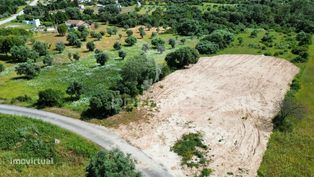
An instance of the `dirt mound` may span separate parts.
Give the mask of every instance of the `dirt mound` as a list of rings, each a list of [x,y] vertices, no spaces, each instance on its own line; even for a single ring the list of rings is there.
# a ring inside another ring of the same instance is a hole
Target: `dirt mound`
[[[152,99],[157,105],[157,110],[151,112],[147,121],[137,122],[122,126],[115,130],[133,144],[144,151],[156,161],[165,165],[174,176],[193,176],[192,170],[180,166],[180,157],[170,150],[176,140],[186,133],[193,132],[201,132],[204,136],[204,141],[210,148],[207,155],[212,159],[209,165],[214,171],[214,176],[225,176],[229,174],[247,176],[255,176],[263,156],[272,128],[271,120],[277,112],[278,104],[283,98],[293,78],[299,71],[297,67],[287,61],[272,57],[249,55],[222,55],[209,58],[203,58],[196,64],[189,69],[178,70],[153,86],[144,94],[143,99]]]

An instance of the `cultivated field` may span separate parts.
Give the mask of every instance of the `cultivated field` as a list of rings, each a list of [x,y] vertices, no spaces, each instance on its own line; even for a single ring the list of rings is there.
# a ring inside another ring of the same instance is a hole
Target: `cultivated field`
[[[250,176],[255,176],[263,156],[272,128],[271,120],[278,110],[278,105],[289,88],[290,83],[299,70],[296,66],[284,60],[272,57],[248,55],[222,55],[209,58],[203,58],[195,65],[189,69],[179,70],[175,72],[156,84],[144,94],[143,100],[151,99],[157,106],[153,109],[147,109],[147,120],[135,122],[121,126],[115,130],[133,144],[137,146],[157,161],[165,165],[174,176],[194,176],[194,171],[186,167],[180,167],[180,157],[170,149],[183,134],[193,132],[199,132],[203,135],[204,143],[209,147],[205,156],[210,160],[209,167],[214,170],[213,175],[218,176],[235,175]]]

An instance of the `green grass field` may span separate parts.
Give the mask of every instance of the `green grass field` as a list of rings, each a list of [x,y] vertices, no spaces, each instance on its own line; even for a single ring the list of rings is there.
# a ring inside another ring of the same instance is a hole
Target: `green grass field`
[[[292,122],[292,131],[286,132],[274,131],[270,139],[266,153],[265,153],[263,161],[259,170],[259,175],[267,177],[309,177],[313,176],[314,172],[314,102],[314,44],[312,44],[309,49],[310,56],[309,62],[307,63],[301,78],[301,88],[296,95],[297,100],[304,105],[307,111],[303,119],[298,121],[294,118],[290,118],[289,121]],[[312,39],[314,42],[314,37]]]
[[[89,161],[89,159],[101,148],[80,137],[58,127],[40,121],[18,116],[11,116],[0,114],[0,160],[1,164],[0,166],[1,176],[5,177],[12,176],[22,177],[27,176],[43,176],[47,177],[58,176],[85,176],[85,168]],[[53,164],[47,165],[21,165],[11,164],[11,159],[53,159]],[[59,139],[59,143],[55,142]]]

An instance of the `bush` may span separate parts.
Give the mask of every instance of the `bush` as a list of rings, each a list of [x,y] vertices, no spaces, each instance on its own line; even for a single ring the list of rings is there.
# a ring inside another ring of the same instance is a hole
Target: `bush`
[[[192,160],[193,156],[195,156],[200,160],[197,162],[205,162],[204,159],[204,153],[201,152],[201,150],[206,150],[207,148],[207,146],[203,144],[202,139],[202,137],[200,133],[190,133],[182,136],[182,138],[175,143],[175,145],[170,149],[182,157],[182,164],[188,165],[189,167],[197,165],[195,162],[189,162]]]
[[[219,49],[219,46],[216,44],[212,42],[206,41],[200,41],[196,46],[196,48],[200,54],[212,54],[216,53]]]
[[[42,42],[36,41],[33,45],[33,50],[37,52],[39,55],[39,56],[43,56],[48,54],[48,46],[47,44]]]
[[[40,70],[40,67],[36,65],[35,64],[30,62],[25,62],[27,63],[22,63],[18,65],[15,69],[16,73],[19,75],[23,75],[28,79],[32,79],[39,74]]]
[[[30,53],[31,52],[29,48],[25,46],[13,46],[10,51],[10,52],[12,56],[14,61],[19,62],[26,62],[29,57]]]
[[[53,64],[53,58],[49,55],[48,55],[43,58],[43,62],[45,65],[50,66]]]
[[[82,89],[83,87],[80,83],[76,82],[75,82],[71,83],[71,85],[66,89],[66,93],[72,97],[74,97],[78,99],[79,99],[82,93]]]
[[[218,44],[219,48],[222,49],[228,46],[233,40],[234,34],[229,32],[230,31],[222,30],[215,30],[209,35],[203,38],[202,41],[209,41]]]
[[[133,96],[135,96],[143,92],[143,90],[147,89],[150,85],[159,80],[160,71],[154,60],[150,59],[149,59],[144,55],[141,55],[134,57],[127,60],[124,66],[122,67],[121,72],[122,82],[118,85],[116,89],[120,90],[121,93],[124,93]]]
[[[0,63],[0,73],[4,71],[5,69],[4,65]]]
[[[116,149],[115,149],[111,151],[104,150],[97,153],[91,160],[89,164],[86,169],[86,177],[112,177],[116,176],[131,177],[141,177],[140,173],[136,171],[134,162],[130,157],[130,155],[126,155],[120,151]]]
[[[92,41],[88,42],[87,41],[86,48],[90,51],[94,51],[95,50],[95,46],[94,42],[90,42]]]
[[[176,44],[176,40],[174,39],[169,39],[168,44],[173,48],[175,48]]]
[[[190,64],[196,64],[199,58],[199,54],[196,49],[194,49],[187,47],[182,47],[184,48],[177,49],[177,50],[173,52],[168,54],[165,59],[167,63],[167,65],[171,68],[177,69],[181,69]]]
[[[156,48],[159,46],[164,46],[165,42],[163,39],[159,38],[154,38],[153,40],[152,38],[151,44]]]
[[[308,58],[300,57],[302,56],[298,56],[293,59],[292,60],[293,63],[304,63],[308,61]]]
[[[120,50],[121,49],[121,45],[120,42],[115,42],[113,46],[114,49],[116,50]]]
[[[62,42],[58,42],[56,45],[56,50],[60,53],[62,53],[64,51],[65,47],[64,43]]]
[[[184,22],[183,22],[178,25],[176,31],[177,29],[178,34],[186,36],[192,36],[198,34],[200,31],[200,27],[199,22],[195,21],[197,20],[184,19]]]
[[[62,92],[61,92],[57,90],[49,89],[45,89],[47,90],[40,91],[38,94],[39,100],[38,98],[37,105],[41,107],[46,107],[61,106],[63,102],[63,96]]]
[[[121,50],[120,50],[118,54],[121,59],[122,59],[123,61],[127,54],[125,53],[127,52],[125,52]]]
[[[128,46],[133,46],[137,41],[137,40],[134,36],[130,36],[126,38],[125,41]]]
[[[109,90],[110,91],[104,91],[93,96],[92,97],[90,100],[89,107],[89,112],[93,115],[97,117],[106,117],[114,115],[120,112],[123,101],[122,101],[121,97],[118,92]]]
[[[96,53],[95,56],[97,64],[98,63],[102,66],[106,65],[105,64],[109,59],[109,55],[107,53],[101,52],[100,53]]]

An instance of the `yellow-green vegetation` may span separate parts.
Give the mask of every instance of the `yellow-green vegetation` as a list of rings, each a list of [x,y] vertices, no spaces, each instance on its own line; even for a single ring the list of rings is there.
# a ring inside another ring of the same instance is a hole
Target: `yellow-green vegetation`
[[[44,67],[41,60],[37,61],[42,67],[40,74],[32,80],[26,80],[16,75],[15,70],[16,64],[9,61],[9,56],[3,55],[0,58],[0,62],[4,64],[6,68],[4,72],[0,73],[0,99],[2,102],[11,103],[12,99],[26,95],[32,99],[25,102],[16,101],[13,103],[25,106],[32,106],[38,99],[38,92],[49,88],[59,90],[65,93],[66,88],[74,81],[80,82],[83,86],[83,94],[80,100],[74,101],[66,101],[62,108],[72,110],[80,113],[88,108],[88,99],[93,95],[99,91],[110,88],[120,81],[119,71],[124,62],[128,59],[143,53],[142,48],[143,44],[150,44],[152,32],[156,31],[156,28],[152,28],[151,30],[145,29],[146,34],[143,39],[139,36],[138,28],[132,28],[134,35],[138,38],[138,42],[133,47],[125,46],[126,30],[122,28],[118,28],[117,35],[108,36],[108,34],[99,41],[94,41],[97,49],[103,50],[111,57],[104,67],[96,63],[94,52],[89,52],[86,47],[86,43],[95,40],[89,36],[80,49],[67,45],[62,55],[55,51],[55,44],[61,41],[67,44],[66,37],[59,36],[55,33],[35,33],[33,39],[48,43],[50,53],[54,59],[54,64],[48,67]],[[183,37],[165,33],[161,33],[157,36],[166,41],[165,50],[161,55],[156,49],[150,48],[146,53],[147,57],[153,59],[159,64],[163,63],[165,56],[170,52],[174,51],[168,43],[168,41],[171,37],[177,41],[176,49],[187,46],[194,47],[198,41],[197,37]],[[122,61],[118,55],[118,51],[114,50],[113,45],[118,40],[122,45],[122,49],[126,54],[126,58]],[[69,53],[73,54],[78,53],[81,57],[79,61],[70,60],[68,56]],[[108,25],[100,25],[95,31],[99,32],[107,30]],[[181,38],[186,38],[186,41],[183,45],[180,41]],[[68,111],[62,111],[62,109],[57,109],[63,113]],[[119,34],[122,34],[122,39],[119,38]],[[163,32],[162,28],[160,31]]]
[[[242,32],[234,37],[234,40],[230,46],[218,52],[218,54],[248,54],[271,55],[290,60],[294,58],[297,55],[292,54],[291,51],[292,46],[296,45],[295,34],[293,33],[289,34],[285,34],[280,32],[272,31],[274,30],[268,31],[266,31],[263,29],[256,29],[257,35],[258,36],[254,37],[250,37],[250,36],[254,29],[247,29],[243,32]],[[270,36],[272,36],[273,41],[271,46],[267,46],[262,43],[261,40],[263,37],[267,32],[269,32]]]
[[[288,120],[291,124],[291,130],[287,132],[274,131],[270,139],[269,144],[259,171],[259,176],[275,177],[282,176],[288,177],[297,176],[313,176],[314,172],[314,128],[314,91],[314,43],[309,48],[309,61],[306,65],[300,79],[301,83],[301,88],[295,95],[296,99],[305,106],[306,110],[305,117],[301,120],[297,120],[292,116]],[[311,40],[314,40],[313,36]]]
[[[0,158],[1,166],[0,164],[1,176],[44,176],[85,176],[85,169],[90,159],[100,148],[88,141],[56,126],[37,120],[33,120],[29,118],[16,116],[12,116],[0,114]],[[13,159],[26,159],[30,160],[41,159],[46,159],[46,164],[33,164],[28,165],[22,164],[11,164]]]

